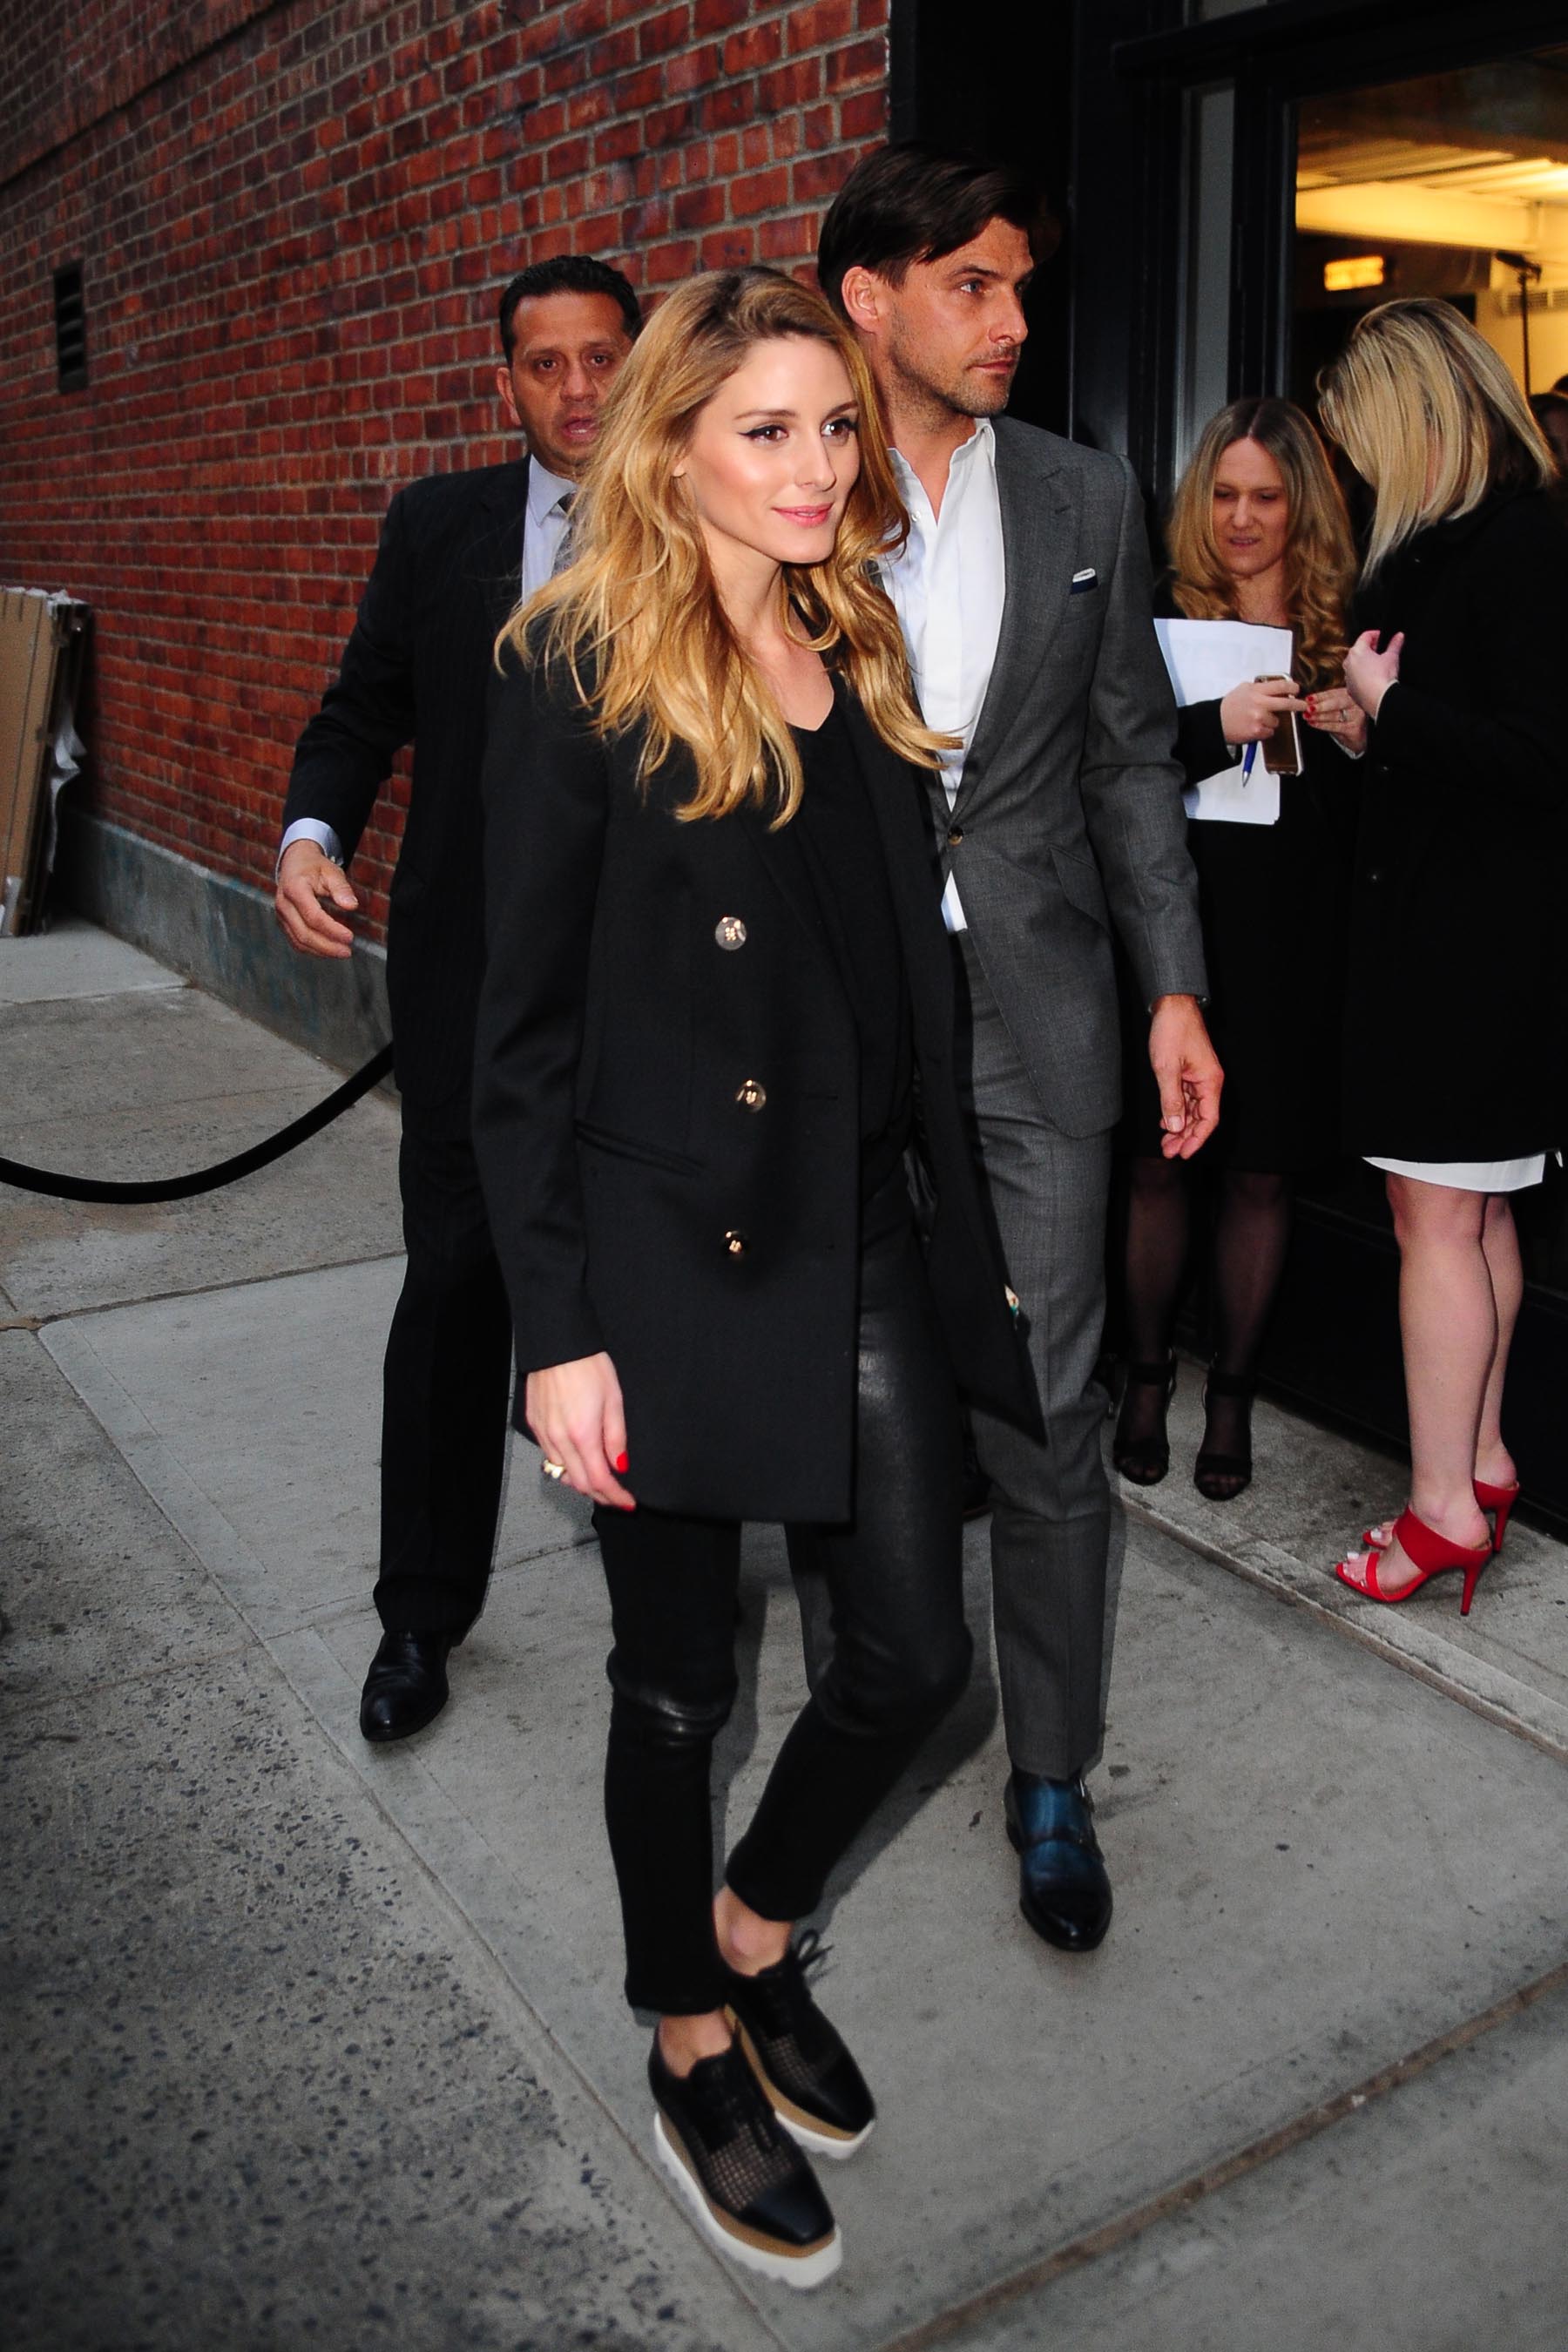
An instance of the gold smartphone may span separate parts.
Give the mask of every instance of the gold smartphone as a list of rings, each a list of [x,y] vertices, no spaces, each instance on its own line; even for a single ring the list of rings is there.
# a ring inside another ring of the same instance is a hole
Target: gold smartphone
[[[1260,740],[1260,747],[1266,770],[1276,774],[1299,774],[1304,766],[1296,713],[1282,711],[1271,736]],[[1294,681],[1281,674],[1272,674],[1255,677],[1255,683],[1280,683],[1293,687]]]

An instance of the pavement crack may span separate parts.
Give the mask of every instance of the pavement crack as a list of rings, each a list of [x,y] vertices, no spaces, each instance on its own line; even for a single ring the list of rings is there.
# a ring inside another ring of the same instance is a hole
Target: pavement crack
[[[1238,2180],[1357,2116],[1556,1992],[1568,1990],[1568,1962],[1563,1962],[1375,2073],[1224,2158],[910,2329],[882,2340],[876,2352],[927,2352],[1054,2283],[1058,2278],[1121,2248],[1160,2222],[1187,2211]]]
[[[177,1300],[267,1286],[321,1273],[399,1262],[405,1254],[400,1250],[374,1252],[361,1257],[332,1257],[265,1272],[182,1286],[121,1298],[89,1301],[38,1316],[18,1316],[13,1323],[0,1323],[0,1329],[17,1328],[37,1331],[54,1324]]]

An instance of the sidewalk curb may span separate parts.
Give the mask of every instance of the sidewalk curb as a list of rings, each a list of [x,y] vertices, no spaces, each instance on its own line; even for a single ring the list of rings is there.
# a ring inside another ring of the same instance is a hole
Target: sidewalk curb
[[[1123,1485],[1120,1500],[1129,1517],[1168,1537],[1270,1594],[1311,1614],[1374,1654],[1563,1763],[1568,1764],[1568,1709],[1502,1670],[1488,1665],[1419,1619],[1403,1617],[1395,1608],[1336,1598],[1342,1590],[1321,1567],[1308,1564],[1279,1546],[1251,1536],[1228,1548],[1185,1527],[1176,1517],[1139,1498]]]

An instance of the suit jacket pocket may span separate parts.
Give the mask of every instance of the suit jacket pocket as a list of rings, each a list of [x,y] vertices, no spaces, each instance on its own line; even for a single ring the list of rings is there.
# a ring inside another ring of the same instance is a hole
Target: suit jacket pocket
[[[609,1155],[676,1174],[699,1178],[706,1172],[697,1160],[645,1139],[626,1136],[578,1118],[575,1130],[580,1143]]]
[[[1051,847],[1052,863],[1063,891],[1072,907],[1108,931],[1110,928],[1108,904],[1099,868],[1090,856],[1075,854],[1054,843]]]

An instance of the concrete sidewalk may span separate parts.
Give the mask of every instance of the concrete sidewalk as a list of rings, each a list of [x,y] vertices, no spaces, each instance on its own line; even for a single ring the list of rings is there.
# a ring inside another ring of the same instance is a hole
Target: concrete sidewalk
[[[642,2036],[620,2007],[617,1917],[599,1812],[606,1610],[584,1513],[518,1454],[489,1609],[453,1666],[454,1705],[418,1741],[376,1752],[356,1732],[357,1691],[372,1646],[378,1363],[396,1282],[395,1106],[374,1097],[292,1158],[227,1192],[162,1209],[78,1209],[0,1189],[0,1388],[5,1509],[0,1580],[8,1829],[0,1879],[10,2072],[4,2260],[12,2343],[34,2347],[1121,2347],[1560,2346],[1568,2066],[1568,1583],[1563,1546],[1519,1528],[1461,1622],[1452,1579],[1402,1611],[1375,1611],[1332,1583],[1327,1562],[1400,1488],[1394,1465],[1261,1407],[1256,1485],[1226,1511],[1190,1488],[1197,1380],[1178,1393],[1173,1476],[1126,1514],[1100,1823],[1119,1895],[1111,1937],[1089,1960],[1050,1955],[1017,1919],[985,1615],[984,1529],[971,1531],[969,1599],[983,1660],[968,1698],[830,1892],[827,2000],[879,2090],[884,2120],[866,2156],[827,2179],[847,2248],[840,2276],[815,2297],[760,2287],[707,2253],[651,2164]],[[82,1172],[158,1174],[223,1157],[317,1099],[334,1075],[103,935],[74,927],[0,947],[0,1153]],[[724,1809],[740,1818],[804,1689],[782,1547],[763,1530],[748,1540],[743,1645],[757,1663],[723,1757]]]

